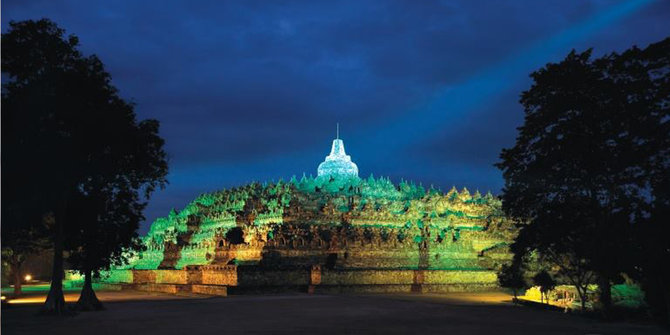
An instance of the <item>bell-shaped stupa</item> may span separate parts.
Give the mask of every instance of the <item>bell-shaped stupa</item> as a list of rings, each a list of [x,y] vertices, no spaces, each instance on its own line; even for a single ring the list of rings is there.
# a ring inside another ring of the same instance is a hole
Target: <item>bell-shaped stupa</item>
[[[341,177],[358,177],[358,168],[356,164],[351,161],[351,157],[346,154],[343,141],[339,137],[339,123],[337,129],[337,137],[333,140],[330,154],[325,159],[318,167],[318,176],[320,177],[324,176]]]

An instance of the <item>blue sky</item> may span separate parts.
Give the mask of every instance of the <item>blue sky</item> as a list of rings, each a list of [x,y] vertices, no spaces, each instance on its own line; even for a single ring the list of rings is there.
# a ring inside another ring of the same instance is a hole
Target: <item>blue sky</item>
[[[99,55],[123,97],[135,102],[139,118],[158,118],[170,158],[169,186],[153,195],[146,212],[148,221],[167,214],[170,208],[181,208],[198,194],[257,180],[268,180],[316,173],[316,167],[328,152],[337,121],[341,124],[341,137],[362,175],[389,176],[395,180],[403,178],[447,189],[453,185],[498,193],[504,182],[494,165],[502,148],[512,146],[524,113],[518,102],[520,93],[531,85],[528,74],[547,63],[559,61],[573,48],[580,51],[593,47],[595,56],[636,45],[643,47],[670,35],[670,1],[651,0],[507,1],[56,1],[8,0],[2,2],[2,27],[4,32],[10,20],[49,18],[80,39],[82,51]]]

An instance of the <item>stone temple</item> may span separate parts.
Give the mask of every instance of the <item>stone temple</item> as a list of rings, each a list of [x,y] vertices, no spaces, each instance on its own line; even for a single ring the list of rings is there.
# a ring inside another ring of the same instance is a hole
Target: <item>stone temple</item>
[[[293,178],[272,183],[254,183],[201,195],[180,210],[172,210],[167,216],[156,220],[142,240],[145,250],[131,257],[129,264],[103,273],[102,282],[144,290],[170,292],[188,292],[224,295],[228,293],[287,290],[318,292],[436,292],[481,290],[497,287],[496,270],[512,258],[508,247],[516,233],[516,228],[502,213],[500,200],[490,194],[471,193],[466,189],[444,192],[405,181],[395,184],[386,178],[359,178],[357,166],[346,153],[338,134],[331,147],[331,152],[318,167],[316,177]]]

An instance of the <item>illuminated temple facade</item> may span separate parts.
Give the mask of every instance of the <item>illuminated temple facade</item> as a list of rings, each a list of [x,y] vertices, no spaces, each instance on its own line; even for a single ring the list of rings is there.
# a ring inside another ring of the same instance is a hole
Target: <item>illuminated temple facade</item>
[[[516,233],[514,225],[502,215],[500,200],[490,194],[470,193],[465,187],[460,191],[453,188],[446,193],[405,181],[395,184],[386,178],[359,178],[357,166],[345,152],[344,143],[338,136],[332,143],[330,155],[318,167],[317,178],[304,176],[274,183],[255,183],[201,195],[179,211],[173,210],[167,216],[156,220],[143,240],[146,250],[133,257],[127,266],[109,271],[102,279],[109,283],[128,285],[141,289],[170,292],[189,291],[197,293],[218,294],[275,289],[295,289],[317,291],[403,292],[407,291],[432,292],[488,289],[497,286],[496,270],[511,258],[508,246]]]

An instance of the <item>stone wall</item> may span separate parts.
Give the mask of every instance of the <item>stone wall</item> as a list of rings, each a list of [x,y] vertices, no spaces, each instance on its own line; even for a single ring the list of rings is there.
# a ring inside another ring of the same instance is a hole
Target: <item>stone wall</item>
[[[111,270],[103,274],[100,282],[107,283],[132,284],[178,284],[176,285],[197,284],[227,286],[237,286],[237,267],[233,265],[226,266],[190,266],[185,269],[179,270]]]
[[[231,265],[225,266],[204,266],[200,267],[201,275],[201,284],[211,285],[230,286],[238,286],[238,278],[239,274],[237,270],[237,266]],[[190,266],[188,271],[193,271]]]
[[[132,273],[133,279],[132,283],[136,284],[155,283],[156,283],[157,276],[156,274],[157,270],[132,270]]]
[[[238,270],[238,285],[244,287],[270,287],[274,286],[278,287],[285,286],[289,287],[302,286],[306,286],[310,284],[310,271],[308,268],[288,269],[266,269],[258,267],[240,267]]]
[[[401,284],[430,284],[449,285],[456,284],[467,285],[471,284],[482,285],[496,284],[497,278],[495,272],[489,271],[460,271],[438,270],[323,270],[321,276],[321,285],[381,285],[388,284],[392,285]]]
[[[188,272],[181,270],[154,270],[156,277],[156,283],[182,284],[186,284],[189,283],[188,278]],[[150,271],[149,269],[145,271]]]
[[[365,292],[369,293],[380,292],[454,292],[483,290],[497,288],[497,277],[495,271],[435,270],[391,269],[325,269],[320,266],[278,269],[273,269],[256,266],[189,266],[182,270],[114,270],[109,276],[113,282],[126,284],[135,289],[168,293],[190,292],[202,294],[227,295],[229,288],[235,288],[235,292],[271,290],[277,291],[286,290],[294,290],[314,292]]]
[[[101,274],[101,281],[107,283],[133,283],[133,270],[125,270],[121,269],[117,270],[103,271]]]
[[[422,285],[433,291],[460,291],[477,290],[497,287],[497,274],[492,271],[468,271],[432,270],[372,269],[368,270],[352,269],[324,269],[318,265],[311,268],[287,269],[264,269],[256,267],[238,267],[238,287],[301,287],[309,285],[323,287],[345,287],[367,286],[374,287],[378,291],[384,291],[383,286],[387,286],[391,290],[410,291],[413,285]],[[399,285],[405,288],[393,288]]]

